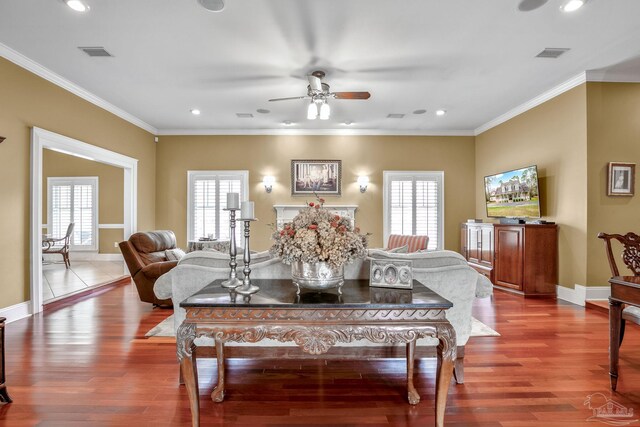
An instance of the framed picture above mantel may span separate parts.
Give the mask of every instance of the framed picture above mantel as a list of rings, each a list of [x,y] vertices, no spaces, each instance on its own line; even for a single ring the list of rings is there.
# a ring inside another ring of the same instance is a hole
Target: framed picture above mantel
[[[610,162],[608,165],[607,178],[607,196],[633,196],[635,191],[635,163]]]
[[[307,196],[315,194],[329,196],[340,196],[341,192],[342,164],[341,160],[291,160],[291,196]]]

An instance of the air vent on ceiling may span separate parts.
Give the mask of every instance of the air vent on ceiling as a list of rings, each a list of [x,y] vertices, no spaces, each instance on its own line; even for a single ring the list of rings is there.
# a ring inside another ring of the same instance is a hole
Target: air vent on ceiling
[[[249,113],[236,113],[236,116],[239,118],[253,118],[253,114]]]
[[[114,55],[112,55],[103,48],[105,47],[79,47],[79,49],[83,51],[88,55],[91,57],[111,57]]]
[[[566,52],[570,50],[569,48],[546,48],[535,57],[542,58],[550,58],[554,59],[557,58]]]
[[[400,119],[404,117],[404,114],[396,113],[392,113],[388,114],[387,118],[391,118]]]

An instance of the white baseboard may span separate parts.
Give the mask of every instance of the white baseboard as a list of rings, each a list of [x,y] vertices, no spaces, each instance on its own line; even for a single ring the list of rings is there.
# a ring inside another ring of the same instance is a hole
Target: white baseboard
[[[574,289],[561,286],[557,286],[557,298],[577,305],[584,306],[587,300],[607,300],[610,295],[610,286],[587,286],[576,284]]]
[[[92,252],[70,252],[70,258],[71,262],[76,261],[124,261],[123,257],[121,253],[115,253],[103,254]],[[62,256],[57,254],[44,254],[43,257],[45,261],[50,262],[54,262],[58,261],[62,262]]]
[[[14,321],[19,320],[31,316],[31,304],[30,300],[25,302],[20,303],[4,308],[0,308],[0,317],[6,317],[6,323],[10,323]]]

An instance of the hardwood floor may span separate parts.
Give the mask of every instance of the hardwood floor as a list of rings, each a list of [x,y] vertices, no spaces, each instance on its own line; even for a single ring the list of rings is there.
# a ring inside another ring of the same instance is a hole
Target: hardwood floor
[[[60,304],[41,315],[6,325],[6,362],[8,390],[15,403],[0,407],[0,426],[190,426],[188,397],[184,387],[179,387],[175,345],[166,340],[144,339],[144,334],[172,312],[139,302],[135,289],[129,284],[84,297],[72,303]],[[610,396],[608,370],[608,317],[603,313],[556,301],[528,299],[497,292],[493,300],[477,300],[473,315],[498,331],[503,336],[471,338],[466,349],[465,385],[451,384],[446,419],[448,426],[592,426],[600,424],[586,421],[593,413],[584,403],[590,394],[601,393],[640,414],[640,329],[629,324],[621,352],[618,392]],[[405,360],[342,361],[330,360],[230,360],[227,367],[228,393],[224,404],[214,404],[210,399],[216,367],[213,360],[199,360],[202,425],[264,426],[300,425],[433,426],[435,360],[423,358],[417,365],[416,385],[422,396],[422,402],[414,408],[405,402]]]

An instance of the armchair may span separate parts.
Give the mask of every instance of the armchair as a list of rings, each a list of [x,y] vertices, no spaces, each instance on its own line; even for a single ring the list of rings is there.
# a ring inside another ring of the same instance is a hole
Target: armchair
[[[172,298],[162,299],[157,298],[153,291],[154,284],[159,277],[173,268],[178,264],[177,260],[168,261],[164,251],[177,248],[175,234],[167,229],[158,231],[140,232],[133,234],[128,240],[118,243],[132,278],[136,286],[141,301],[148,302],[160,307],[172,307]]]
[[[607,256],[612,274],[612,276],[621,276],[613,253],[611,241],[616,240],[622,244],[624,248],[622,252],[622,259],[627,268],[632,272],[634,276],[640,276],[640,236],[634,233],[630,232],[624,235],[614,234],[599,233],[597,237],[604,240]],[[627,320],[640,325],[640,308],[629,305],[623,309],[621,322],[620,335],[620,340],[619,344],[621,345],[624,337],[625,327]]]
[[[69,253],[70,243],[70,239],[74,229],[74,223],[70,223],[67,228],[65,236],[58,238],[43,238],[42,243],[42,254],[58,254],[62,255],[65,266],[68,269],[70,266]]]

